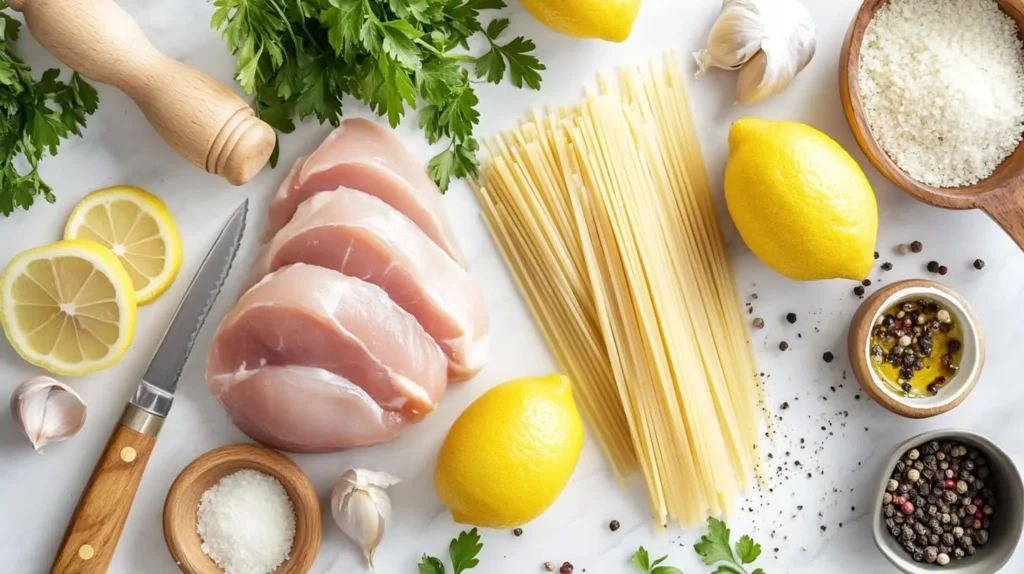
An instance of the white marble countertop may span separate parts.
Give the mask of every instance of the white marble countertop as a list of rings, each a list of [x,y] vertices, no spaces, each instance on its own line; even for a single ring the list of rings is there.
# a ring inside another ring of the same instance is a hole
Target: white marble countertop
[[[972,301],[980,317],[988,345],[988,361],[979,387],[957,411],[928,421],[902,420],[859,396],[844,353],[847,324],[858,303],[849,282],[794,283],[774,274],[752,256],[727,223],[733,264],[742,294],[767,325],[753,336],[778,430],[773,443],[763,442],[775,462],[800,459],[806,471],[785,464],[729,523],[735,533],[750,532],[765,547],[761,564],[769,573],[893,572],[871,543],[869,498],[890,448],[911,435],[934,428],[963,427],[990,436],[1019,461],[1024,461],[1024,391],[1015,365],[1024,341],[1024,256],[983,213],[942,211],[922,205],[897,191],[863,159],[844,120],[838,94],[837,63],[842,40],[858,0],[805,0],[818,26],[819,52],[788,92],[764,105],[746,108],[732,106],[732,75],[717,72],[692,83],[692,94],[712,181],[720,185],[729,122],[745,114],[807,122],[829,133],[856,156],[875,185],[880,207],[879,262],[892,261],[896,269],[870,275],[885,282],[925,275],[924,264],[934,257],[950,267],[945,281]],[[262,226],[264,207],[284,172],[268,170],[241,190],[196,170],[164,146],[126,96],[102,86],[100,111],[91,118],[83,139],[64,143],[59,157],[44,161],[43,176],[56,190],[58,201],[0,221],[0,263],[25,248],[57,240],[70,209],[88,191],[122,182],[142,186],[163,197],[179,222],[187,249],[180,279],[158,302],[141,310],[137,337],[125,359],[113,369],[73,382],[89,403],[89,421],[80,436],[35,455],[3,408],[0,413],[0,572],[15,574],[44,573],[92,467],[199,261],[223,221],[245,195],[252,199],[251,229]],[[477,396],[504,379],[553,371],[553,362],[478,215],[477,205],[466,185],[458,183],[445,198],[477,279],[484,287],[492,318],[493,360],[477,381],[451,388],[438,412],[394,444],[337,454],[295,457],[325,499],[335,479],[350,466],[386,470],[404,479],[392,492],[397,517],[378,554],[378,573],[411,573],[423,552],[442,556],[450,539],[460,531],[433,493],[431,476],[435,452],[452,421]],[[655,534],[639,482],[618,487],[591,439],[571,482],[554,506],[517,538],[507,531],[484,531],[480,572],[504,574],[540,572],[543,561],[569,562],[591,574],[630,572],[629,557],[640,544],[691,574],[703,572],[691,547],[699,535],[697,529]],[[596,72],[619,63],[655,59],[667,47],[689,52],[699,47],[719,7],[718,0],[646,0],[631,40],[623,45],[569,40],[542,29],[512,0],[512,31],[534,38],[548,68],[542,93],[520,92],[510,87],[480,86],[483,135],[512,125],[529,105],[573,102]],[[163,542],[160,511],[171,481],[190,460],[213,447],[243,440],[202,384],[203,361],[213,330],[240,287],[244,268],[254,257],[258,234],[249,233],[236,268],[199,339],[132,510],[111,570],[119,574],[163,574],[177,571]],[[213,6],[203,1],[121,0],[162,50],[229,83],[234,63],[208,22]],[[360,555],[327,517],[315,574],[363,572]],[[39,372],[21,361],[5,342],[0,342],[0,392],[9,393],[18,382]],[[283,166],[318,143],[329,129],[308,122],[283,140]],[[26,35],[20,46],[37,71],[56,62]],[[426,160],[430,153],[410,122],[400,135]],[[924,242],[924,254],[896,256],[894,245],[914,240]],[[1019,552],[1005,572],[1024,572],[1024,552]],[[349,115],[367,113],[356,102],[346,102]],[[978,256],[989,264],[979,273],[969,265]],[[800,317],[794,326],[783,319],[790,310]],[[612,518],[623,524],[614,534],[606,526]],[[827,350],[838,358],[829,365],[820,358]],[[781,339],[791,344],[788,353],[777,350]]]

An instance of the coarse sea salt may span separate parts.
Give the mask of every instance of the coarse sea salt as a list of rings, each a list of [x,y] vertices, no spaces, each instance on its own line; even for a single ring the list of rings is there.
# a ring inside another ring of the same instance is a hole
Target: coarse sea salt
[[[198,509],[198,532],[202,540],[202,550],[227,574],[269,574],[289,557],[294,538],[296,521],[293,506],[284,488],[276,478],[252,469],[244,469],[225,476],[202,495]]]
[[[1017,148],[1024,132],[1024,45],[1019,38],[1016,23],[1000,10],[995,0],[890,0],[877,12],[866,29],[860,53],[859,84],[865,115],[873,136],[889,157],[915,180],[938,187],[963,187],[987,178]]]

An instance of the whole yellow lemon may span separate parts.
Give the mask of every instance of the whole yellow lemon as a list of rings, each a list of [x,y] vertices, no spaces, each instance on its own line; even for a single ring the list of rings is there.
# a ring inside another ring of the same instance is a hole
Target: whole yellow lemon
[[[725,175],[725,197],[728,210],[744,242],[762,262],[786,277],[797,280],[816,280],[838,278],[861,280],[867,277],[873,265],[878,223],[876,198],[869,182],[856,161],[835,140],[807,125],[793,122],[743,118],[733,123],[729,138],[730,154]]]
[[[490,390],[469,406],[453,424],[439,452],[435,472],[435,488],[439,497],[450,510],[456,522],[484,527],[503,529],[522,525],[538,517],[555,501],[569,480],[579,458],[583,443],[583,426],[573,398],[569,379],[561,374],[541,378],[527,378],[506,382]]]
[[[633,25],[641,6],[641,0],[521,0],[524,7],[542,23],[553,30],[566,35],[579,38],[596,38],[616,42],[621,42],[627,39],[631,33]]]

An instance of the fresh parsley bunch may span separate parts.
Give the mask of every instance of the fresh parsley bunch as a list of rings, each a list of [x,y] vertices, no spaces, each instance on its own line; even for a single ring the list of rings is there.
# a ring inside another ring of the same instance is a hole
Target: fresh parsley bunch
[[[57,154],[60,141],[72,134],[80,136],[87,117],[96,111],[98,104],[98,93],[75,72],[67,83],[59,81],[60,70],[46,69],[38,82],[33,80],[30,67],[20,56],[13,46],[19,37],[21,23],[0,11],[0,214],[8,217],[16,208],[29,209],[39,195],[52,204],[55,200],[52,188],[42,180],[38,172],[39,163],[46,151],[52,156]],[[28,173],[21,174],[14,161],[22,155],[28,168]],[[0,0],[0,10],[8,8],[6,0]]]
[[[542,65],[533,54],[535,43],[520,36],[504,44],[498,40],[509,25],[509,19],[497,19],[484,26],[480,21],[482,11],[505,8],[505,0],[213,0],[216,9],[210,24],[221,32],[232,54],[237,56],[236,77],[245,92],[254,96],[257,115],[283,134],[294,130],[294,119],[314,116],[321,122],[337,126],[342,116],[342,96],[349,93],[396,126],[407,111],[419,109],[419,124],[430,144],[447,139],[450,145],[428,163],[429,173],[443,191],[452,179],[478,176],[478,143],[472,133],[479,121],[478,102],[470,76],[497,84],[507,77],[512,86],[540,89]],[[489,48],[482,56],[469,55],[469,39],[478,35],[486,41]],[[277,164],[277,149],[270,163]]]

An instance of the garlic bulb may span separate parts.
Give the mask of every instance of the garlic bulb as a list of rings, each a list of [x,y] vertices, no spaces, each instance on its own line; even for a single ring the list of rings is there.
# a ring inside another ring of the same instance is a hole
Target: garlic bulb
[[[332,491],[331,510],[335,521],[345,534],[360,546],[369,565],[372,570],[374,553],[381,542],[391,518],[391,501],[385,489],[401,481],[388,473],[357,469],[345,471]]]
[[[78,394],[65,384],[46,376],[38,376],[24,382],[16,388],[11,398],[10,407],[15,422],[19,424],[34,448],[38,451],[47,444],[64,440],[76,434],[84,424],[86,416],[86,404]]]
[[[725,0],[720,14],[709,34],[707,47],[694,55],[699,67],[697,75],[701,76],[710,66],[734,70],[741,69],[737,86],[737,101],[744,103],[754,103],[762,101],[786,89],[793,79],[812,59],[816,49],[815,26],[806,7],[796,0]]]

